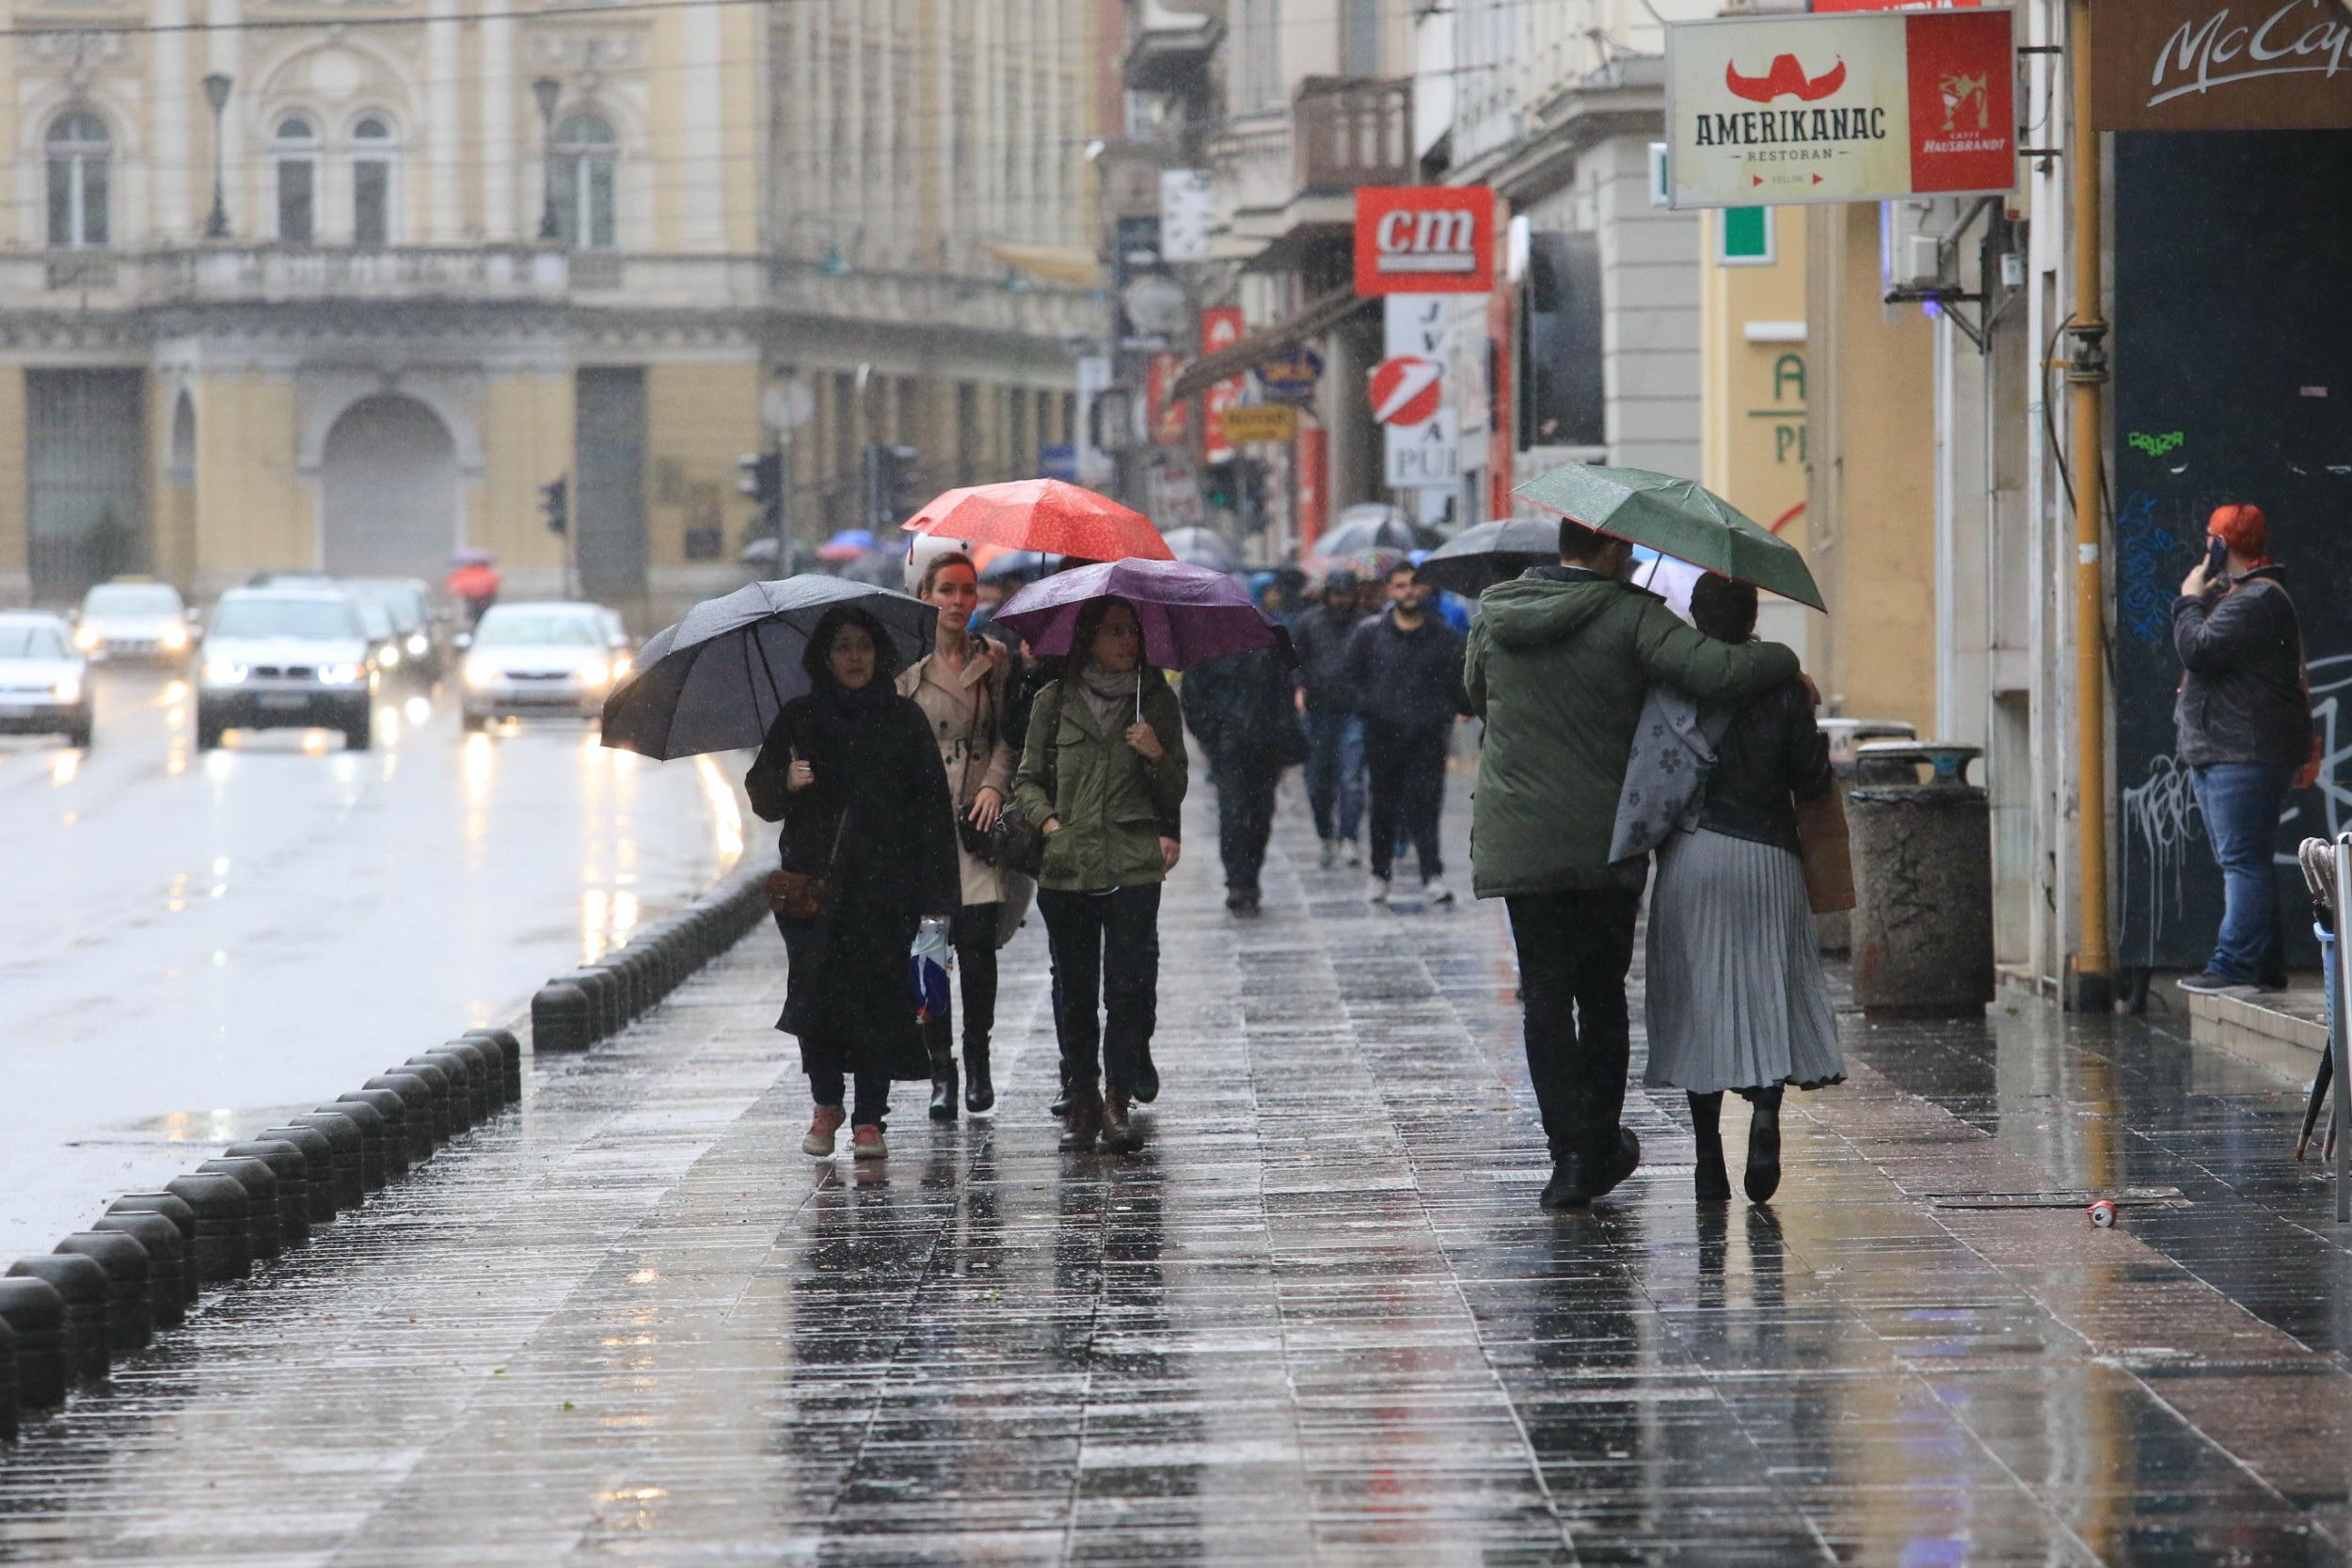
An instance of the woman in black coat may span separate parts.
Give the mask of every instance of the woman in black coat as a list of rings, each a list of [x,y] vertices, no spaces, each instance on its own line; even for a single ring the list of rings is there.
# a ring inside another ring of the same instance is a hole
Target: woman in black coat
[[[932,1068],[918,1028],[910,982],[909,951],[923,921],[946,921],[960,902],[952,809],[930,728],[918,707],[891,685],[900,661],[886,629],[862,610],[842,606],[821,619],[803,656],[813,690],[783,706],[745,780],[750,800],[761,818],[784,823],[779,845],[785,869],[830,878],[829,895],[819,914],[803,922],[777,917],[790,958],[787,999],[777,1028],[798,1036],[817,1110],[803,1148],[813,1156],[830,1155],[844,1117],[845,1077],[854,1078],[853,1147],[857,1159],[881,1158],[891,1080],[929,1081]]]

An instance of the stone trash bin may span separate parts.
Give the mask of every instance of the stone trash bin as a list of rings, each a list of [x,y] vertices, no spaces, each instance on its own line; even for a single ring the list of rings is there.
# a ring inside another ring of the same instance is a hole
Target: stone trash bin
[[[1956,1017],[1979,1015],[1994,995],[1989,801],[1985,791],[1964,782],[1967,764],[1981,754],[1979,748],[1884,739],[1857,746],[1858,780],[1847,798],[1858,901],[1851,916],[1852,981],[1856,1002],[1872,1017]],[[1900,782],[1862,784],[1858,775],[1883,768],[1900,768],[1908,773]]]
[[[1861,743],[1884,739],[1915,740],[1915,729],[1908,721],[1845,718],[1822,718],[1817,725],[1827,740],[1832,767],[1844,789],[1860,784],[1899,784],[1915,781],[1915,767],[1901,762],[1878,762],[1865,774],[1855,752]],[[1814,917],[1821,949],[1827,955],[1846,955],[1851,949],[1851,911],[1840,911]]]

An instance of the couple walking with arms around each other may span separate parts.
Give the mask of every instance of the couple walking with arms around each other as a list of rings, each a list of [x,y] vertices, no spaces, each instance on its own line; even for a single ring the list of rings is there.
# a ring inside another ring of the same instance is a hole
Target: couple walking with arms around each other
[[[1564,520],[1557,565],[1539,566],[1486,593],[1466,657],[1468,704],[1486,722],[1485,753],[1474,805],[1472,856],[1477,896],[1505,898],[1518,958],[1526,1050],[1553,1164],[1545,1207],[1579,1208],[1620,1184],[1639,1164],[1639,1139],[1621,1123],[1631,1048],[1627,990],[1647,858],[1613,859],[1613,839],[1647,696],[1663,688],[1697,705],[1700,780],[1659,850],[1662,869],[1652,907],[1648,968],[1649,1085],[1687,1090],[1698,1143],[1697,1196],[1719,1201],[1730,1192],[1714,1122],[1725,1089],[1752,1100],[1747,1191],[1762,1202],[1778,1183],[1778,1109],[1783,1085],[1834,1082],[1843,1073],[1794,837],[1794,802],[1830,788],[1826,757],[1792,652],[1752,641],[1754,593],[1722,579],[1702,579],[1703,630],[1681,622],[1660,597],[1624,582],[1630,546]]]

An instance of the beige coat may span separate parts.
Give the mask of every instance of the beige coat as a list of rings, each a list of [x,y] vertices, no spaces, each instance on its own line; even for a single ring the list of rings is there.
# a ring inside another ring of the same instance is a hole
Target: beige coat
[[[1007,800],[1019,757],[1004,736],[1004,717],[1010,695],[1011,657],[1004,645],[987,637],[975,638],[961,674],[950,672],[935,652],[919,660],[898,677],[897,689],[915,703],[929,721],[959,816],[966,811],[981,787],[993,787]],[[959,835],[958,849],[963,905],[997,904],[1005,895],[998,870],[965,851]]]

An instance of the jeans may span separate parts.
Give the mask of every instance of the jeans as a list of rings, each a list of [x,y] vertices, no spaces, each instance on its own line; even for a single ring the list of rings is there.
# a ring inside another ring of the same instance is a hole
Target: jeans
[[[1220,853],[1228,893],[1257,895],[1274,816],[1279,771],[1242,763],[1216,767],[1212,772],[1218,802]]]
[[[1363,811],[1364,733],[1362,721],[1352,713],[1310,709],[1304,717],[1310,748],[1305,778],[1318,839],[1353,843],[1358,836]]]
[[[1450,725],[1406,727],[1365,721],[1365,748],[1370,775],[1370,847],[1372,875],[1388,879],[1398,843],[1408,836],[1417,850],[1421,874],[1424,881],[1443,875],[1438,837]]]
[[[886,1074],[860,1072],[855,1075],[855,1102],[850,1117],[852,1126],[882,1125],[887,1114],[891,1081]],[[846,1085],[844,1075],[839,1069],[809,1071],[813,1102],[819,1107],[838,1107],[842,1105]]]
[[[1156,927],[1162,887],[1154,883],[1093,894],[1040,889],[1036,899],[1047,927],[1057,979],[1055,1003],[1065,1085],[1087,1085],[1102,1081],[1111,1096],[1132,1096],[1138,1064],[1155,1028],[1159,944]]]
[[[2286,766],[2255,763],[2206,765],[2192,769],[2197,802],[2224,880],[2224,912],[2207,972],[2245,983],[2277,983],[2284,978],[2284,961],[2280,941],[2274,856],[2280,816],[2295,769]]]
[[[1000,905],[963,905],[950,922],[949,940],[955,958],[962,1012],[962,1042],[966,1056],[986,1055],[992,1034],[999,983],[996,932]],[[935,1065],[951,1057],[954,1037],[953,1006],[928,1021],[924,1026],[927,1048]]]
[[[1629,1019],[1626,982],[1634,950],[1639,890],[1609,889],[1510,895],[1506,900],[1518,956],[1527,1058],[1554,1164],[1574,1152],[1592,1162],[1605,1161],[1615,1148],[1627,1087],[1629,1054]]]

